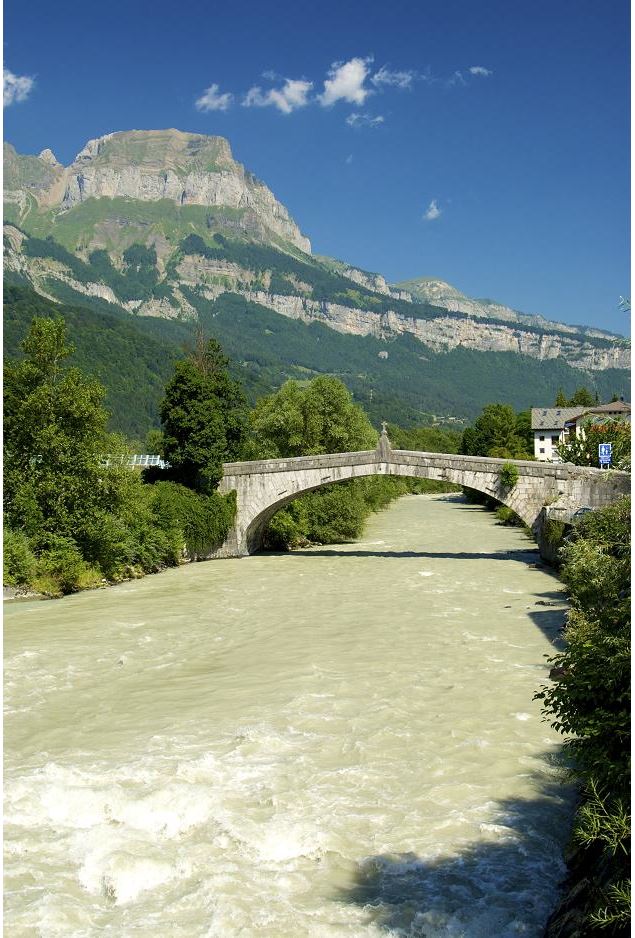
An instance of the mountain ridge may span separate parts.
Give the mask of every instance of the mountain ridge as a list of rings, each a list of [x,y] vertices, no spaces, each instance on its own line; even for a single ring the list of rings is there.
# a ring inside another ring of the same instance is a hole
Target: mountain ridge
[[[5,143],[5,268],[48,298],[59,301],[70,295],[100,298],[130,314],[188,321],[198,320],[205,305],[228,293],[293,320],[321,323],[340,333],[387,339],[410,334],[425,348],[439,352],[461,347],[487,352],[512,352],[541,360],[562,358],[572,366],[587,371],[630,367],[629,343],[621,337],[590,327],[577,327],[522,313],[492,301],[474,300],[438,278],[420,278],[390,285],[381,274],[368,272],[334,258],[311,255],[309,243],[286,210],[265,185],[234,160],[226,138],[171,131],[117,131],[88,141],[68,168],[61,166],[49,149],[37,156],[22,156]]]

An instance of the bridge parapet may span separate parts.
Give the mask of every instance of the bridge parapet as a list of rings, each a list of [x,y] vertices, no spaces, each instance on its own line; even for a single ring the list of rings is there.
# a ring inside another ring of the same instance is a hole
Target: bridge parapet
[[[275,512],[301,494],[331,483],[373,475],[393,475],[447,481],[481,491],[511,508],[540,536],[542,529],[541,514],[545,505],[556,503],[576,509],[583,506],[598,507],[613,502],[630,490],[630,476],[625,473],[564,464],[399,450],[392,450],[386,435],[382,434],[378,448],[374,450],[229,463],[225,463],[220,492],[236,490],[237,496],[237,516],[234,530],[216,556],[244,556],[258,549],[268,522]],[[505,487],[500,478],[500,469],[510,462],[518,468],[518,481],[513,487]]]

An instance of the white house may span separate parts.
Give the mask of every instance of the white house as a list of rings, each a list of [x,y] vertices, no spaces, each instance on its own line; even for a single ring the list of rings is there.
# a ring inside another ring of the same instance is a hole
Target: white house
[[[540,461],[560,462],[556,447],[559,443],[565,442],[570,435],[582,436],[584,423],[590,416],[598,422],[609,419],[619,418],[630,422],[631,405],[620,400],[606,404],[595,405],[591,407],[531,408],[531,426],[533,433],[535,458]]]

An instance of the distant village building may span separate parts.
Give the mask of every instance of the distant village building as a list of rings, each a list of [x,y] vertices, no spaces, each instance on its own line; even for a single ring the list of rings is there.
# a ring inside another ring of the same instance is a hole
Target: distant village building
[[[570,436],[582,436],[584,424],[590,417],[597,423],[610,419],[619,418],[630,422],[631,409],[630,404],[623,401],[617,401],[606,404],[601,404],[590,407],[531,408],[531,426],[533,433],[535,458],[540,461],[559,462],[560,460],[556,449],[557,445],[566,442]]]

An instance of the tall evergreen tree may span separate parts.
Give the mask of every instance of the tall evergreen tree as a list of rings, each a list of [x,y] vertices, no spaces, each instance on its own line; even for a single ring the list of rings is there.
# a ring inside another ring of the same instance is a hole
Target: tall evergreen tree
[[[174,479],[190,488],[205,492],[213,491],[222,477],[222,463],[239,457],[247,416],[246,404],[240,385],[228,375],[228,359],[215,339],[206,340],[200,332],[194,347],[187,358],[177,362],[173,376],[166,386],[165,395],[160,408],[160,414],[163,430],[163,453],[172,466],[171,474]]]

